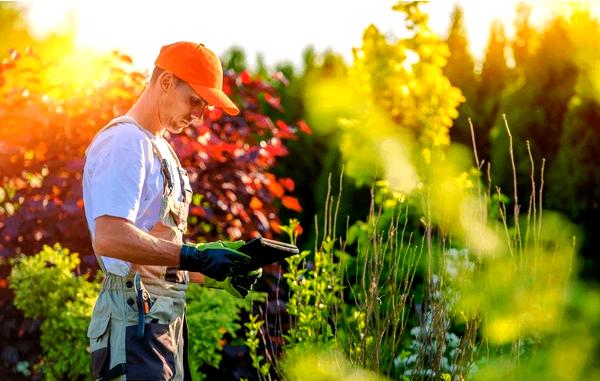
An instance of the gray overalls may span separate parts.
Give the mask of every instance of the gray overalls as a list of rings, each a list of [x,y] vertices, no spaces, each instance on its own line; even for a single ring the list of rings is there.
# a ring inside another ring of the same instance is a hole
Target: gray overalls
[[[133,264],[128,276],[118,276],[107,272],[101,257],[102,253],[95,252],[99,265],[106,275],[94,308],[87,335],[90,341],[93,376],[97,380],[191,380],[187,359],[187,329],[185,321],[185,296],[189,280],[189,273],[173,268]],[[188,208],[192,198],[192,192],[188,182],[183,179],[188,176],[169,144],[171,153],[178,167],[178,175],[170,174],[169,165],[153,142],[153,152],[160,161],[164,184],[164,190],[161,204],[159,220],[148,233],[153,236],[175,242],[181,242],[187,227]],[[135,281],[141,279],[150,301],[146,306],[145,316],[139,313]],[[118,117],[107,124],[100,132],[124,122],[135,123],[132,119],[125,117]],[[182,199],[178,200],[173,195],[173,181],[181,181]],[[138,334],[138,319],[145,321],[143,335]],[[145,133],[149,133],[136,123]]]

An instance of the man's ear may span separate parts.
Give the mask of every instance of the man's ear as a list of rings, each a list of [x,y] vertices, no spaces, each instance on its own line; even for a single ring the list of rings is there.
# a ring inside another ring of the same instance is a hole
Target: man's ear
[[[166,91],[168,90],[175,85],[175,77],[172,72],[166,71],[164,71],[159,75],[157,83],[162,91]]]

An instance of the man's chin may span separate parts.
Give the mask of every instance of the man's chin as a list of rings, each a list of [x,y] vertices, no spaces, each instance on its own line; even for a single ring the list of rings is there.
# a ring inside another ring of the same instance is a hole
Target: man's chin
[[[187,127],[187,125],[183,126],[184,125],[179,125],[175,126],[171,125],[166,127],[167,131],[172,134],[178,134],[182,132],[185,127]]]

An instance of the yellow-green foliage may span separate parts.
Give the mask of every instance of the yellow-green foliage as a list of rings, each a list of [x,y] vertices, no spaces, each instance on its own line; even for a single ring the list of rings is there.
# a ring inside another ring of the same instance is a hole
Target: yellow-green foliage
[[[282,367],[287,380],[294,381],[337,381],[341,380],[350,381],[369,381],[374,380],[385,381],[387,378],[370,371],[362,369],[354,365],[346,358],[342,352],[335,350],[325,350],[319,347],[307,345],[299,345],[286,352]]]
[[[14,305],[23,311],[25,316],[42,320],[41,329],[41,343],[43,355],[38,366],[42,371],[46,380],[58,380],[84,378],[90,379],[90,360],[86,333],[94,302],[99,290],[100,283],[96,281],[90,282],[85,277],[74,274],[80,262],[78,253],[70,253],[68,249],[63,249],[58,243],[51,247],[45,245],[41,252],[33,256],[21,256],[16,261],[9,278],[10,286],[15,292]]]
[[[411,34],[408,38],[389,38],[372,25],[364,31],[362,46],[354,50],[354,60],[347,75],[322,79],[310,84],[305,97],[307,112],[317,133],[321,127],[319,121],[322,116],[330,115],[332,110],[337,111],[340,130],[340,149],[343,154],[347,173],[361,183],[370,183],[374,176],[382,176],[391,181],[394,186],[404,191],[411,191],[417,182],[416,168],[411,164],[410,155],[414,144],[420,144],[422,152],[427,156],[431,156],[431,150],[446,147],[449,143],[449,129],[458,114],[457,108],[464,98],[458,88],[453,87],[442,71],[449,53],[447,46],[428,28],[426,15],[415,2],[406,3],[402,2],[393,8],[404,14]]]
[[[600,362],[597,355],[600,342],[598,338],[598,334],[600,327],[600,293],[597,287],[586,286],[581,283],[574,283],[568,289],[565,295],[564,315],[561,322],[557,322],[550,336],[545,339],[542,345],[537,344],[535,349],[524,353],[517,364],[509,354],[495,357],[484,363],[479,371],[474,375],[473,380],[494,381],[506,380],[523,381],[543,381],[547,380],[566,381],[583,381],[600,379]]]
[[[412,3],[400,3],[394,9],[405,13],[406,19],[411,21],[413,35],[407,39],[389,39],[372,25],[364,31],[362,47],[354,51],[354,63],[350,71],[351,76],[371,98],[393,121],[397,126],[414,130],[425,145],[441,146],[449,144],[448,130],[452,124],[452,120],[458,116],[457,107],[464,99],[459,89],[452,86],[442,71],[450,52],[444,42],[428,28],[426,14],[422,13],[417,4]]]

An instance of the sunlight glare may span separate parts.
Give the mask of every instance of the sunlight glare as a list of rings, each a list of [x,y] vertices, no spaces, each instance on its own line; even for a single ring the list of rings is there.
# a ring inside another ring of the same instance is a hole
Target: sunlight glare
[[[71,0],[51,2],[47,1],[27,2],[27,16],[32,33],[36,36],[41,37],[53,32],[64,32],[79,23],[79,16],[75,10],[76,1]]]
[[[272,65],[283,60],[292,60],[299,65],[302,51],[307,45],[314,45],[319,52],[331,47],[349,62],[352,58],[352,48],[360,45],[363,30],[372,23],[386,33],[402,36],[406,33],[401,16],[390,9],[396,1],[370,2],[345,2],[333,0],[326,3],[308,0],[301,5],[291,2],[265,0],[251,5],[244,1],[226,0],[211,4],[174,1],[166,8],[162,3],[151,1],[145,2],[142,8],[138,2],[78,2],[70,1],[35,1],[27,3],[29,20],[36,34],[40,35],[70,26],[76,29],[76,46],[105,51],[118,49],[132,56],[135,62],[147,67],[152,64],[157,47],[172,40],[205,40],[219,55],[233,45],[243,46],[252,64],[254,54],[263,53],[267,64]],[[488,40],[490,25],[495,18],[503,22],[507,37],[512,36],[517,0],[495,2],[471,0],[457,1],[463,8],[470,49],[477,61],[483,58]],[[455,1],[435,2],[422,5],[430,14],[430,25],[433,31],[446,38]],[[532,5],[531,19],[532,25],[539,25],[549,17],[570,7],[573,2],[546,2],[529,0],[525,2]],[[600,12],[600,2],[582,1],[576,4],[588,4],[594,15]],[[262,14],[269,23],[258,23],[247,14]],[[219,16],[228,11],[226,18],[205,16],[210,15]],[[306,28],[306,20],[311,20],[310,28]],[[276,30],[279,38],[270,38]]]

